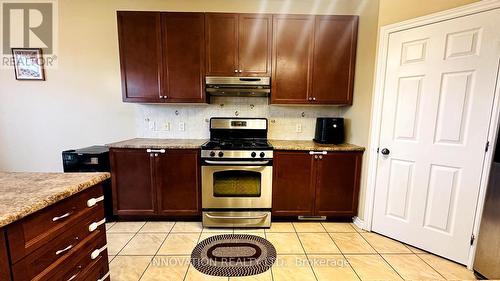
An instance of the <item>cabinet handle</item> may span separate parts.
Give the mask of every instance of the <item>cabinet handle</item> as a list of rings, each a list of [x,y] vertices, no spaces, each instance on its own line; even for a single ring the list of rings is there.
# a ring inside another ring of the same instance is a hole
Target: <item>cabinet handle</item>
[[[318,155],[314,155],[314,159],[318,159]]]
[[[312,98],[315,102],[316,98],[315,97]]]
[[[90,256],[92,260],[95,260],[101,253],[102,252],[107,249],[107,245],[103,246],[102,248],[94,250],[91,254]]]
[[[74,280],[78,275],[80,273],[77,273],[73,275],[68,279],[66,280],[69,281]]]
[[[164,149],[147,149],[146,152],[149,153],[164,153],[167,151]]]
[[[89,230],[89,232],[91,232],[95,231],[98,227],[106,222],[105,218],[104,218],[100,221],[91,223],[88,228]]]
[[[73,245],[70,245],[65,248],[60,250],[59,250],[54,253],[57,255],[59,255],[71,249],[72,247],[73,249]]]
[[[317,151],[309,151],[309,154],[312,155],[327,155],[327,151],[315,152]]]
[[[322,155],[319,155],[319,158],[320,160],[324,158],[323,157]]]
[[[242,73],[242,70],[239,70],[239,73]]]
[[[238,73],[238,70],[234,70],[235,73]]]
[[[158,157],[158,153],[155,153],[154,156],[157,157]]]
[[[68,212],[60,216],[53,217],[52,220],[54,222],[67,217],[71,215],[71,212]]]
[[[110,276],[110,272],[108,271],[103,277],[96,280],[97,281],[103,281]]]
[[[87,205],[89,208],[94,206],[99,202],[104,200],[104,196],[104,195],[97,198],[92,198],[88,200],[87,201]]]
[[[311,101],[312,101],[312,97],[309,97],[308,100]]]

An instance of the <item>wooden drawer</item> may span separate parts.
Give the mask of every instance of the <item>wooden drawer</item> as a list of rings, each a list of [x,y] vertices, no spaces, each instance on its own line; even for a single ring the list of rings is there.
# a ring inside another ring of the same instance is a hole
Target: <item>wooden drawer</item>
[[[5,230],[2,228],[0,228],[0,280],[4,281],[9,281],[11,280],[10,271],[9,261],[8,257],[7,246],[5,238]]]
[[[88,266],[88,268],[84,271],[82,275],[74,279],[76,281],[110,281],[109,270],[108,260],[104,257],[101,257]]]
[[[103,210],[103,201],[100,201],[89,207],[87,204],[92,202],[92,200],[103,197],[102,183],[97,185],[70,197],[62,201],[47,208],[41,210],[7,227],[7,234],[11,256],[12,263],[16,263],[24,257],[47,243],[56,237],[58,237],[66,230],[70,228],[80,220],[99,210]]]
[[[71,279],[74,280],[80,276],[84,275],[85,269],[89,267],[93,263],[102,260],[102,262],[108,262],[106,246],[106,238],[105,233],[98,229],[85,239],[75,248],[71,250],[63,257],[59,259],[37,275],[31,279],[14,279],[17,281],[24,281],[30,280],[34,281],[67,280]],[[91,254],[98,249],[104,249],[98,256],[93,259]],[[29,268],[25,268],[24,270],[29,270]]]
[[[42,247],[39,248],[13,265],[14,276],[16,280],[30,280],[33,278],[59,259],[63,259],[66,255],[70,255],[73,248],[78,248],[80,244],[87,240],[84,240],[95,232],[105,233],[104,215],[104,211],[102,208],[98,208],[92,215],[85,218],[69,229]],[[98,227],[98,223],[102,223]]]

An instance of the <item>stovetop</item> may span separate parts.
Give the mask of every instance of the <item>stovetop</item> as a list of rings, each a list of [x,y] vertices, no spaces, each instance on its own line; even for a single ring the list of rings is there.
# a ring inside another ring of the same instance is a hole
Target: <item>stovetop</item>
[[[265,139],[225,139],[223,140],[211,140],[204,144],[201,148],[205,150],[268,150],[273,149],[269,142]]]

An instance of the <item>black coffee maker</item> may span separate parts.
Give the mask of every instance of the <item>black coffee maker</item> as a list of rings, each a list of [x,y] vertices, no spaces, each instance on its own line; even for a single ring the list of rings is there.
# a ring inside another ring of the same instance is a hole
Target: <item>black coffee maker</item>
[[[316,128],[314,141],[318,143],[325,144],[339,144],[344,143],[344,118],[317,118],[316,124]]]

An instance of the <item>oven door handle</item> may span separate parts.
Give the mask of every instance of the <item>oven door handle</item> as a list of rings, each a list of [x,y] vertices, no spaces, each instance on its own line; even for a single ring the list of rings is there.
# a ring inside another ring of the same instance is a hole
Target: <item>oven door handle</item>
[[[262,219],[267,217],[268,215],[267,213],[259,214],[261,215],[251,216],[220,216],[212,215],[207,213],[205,216],[211,219]]]
[[[269,161],[219,161],[205,160],[205,163],[210,164],[216,164],[229,165],[233,164],[238,165],[253,165],[251,166],[260,165],[265,165],[269,163],[271,161],[267,160]]]

